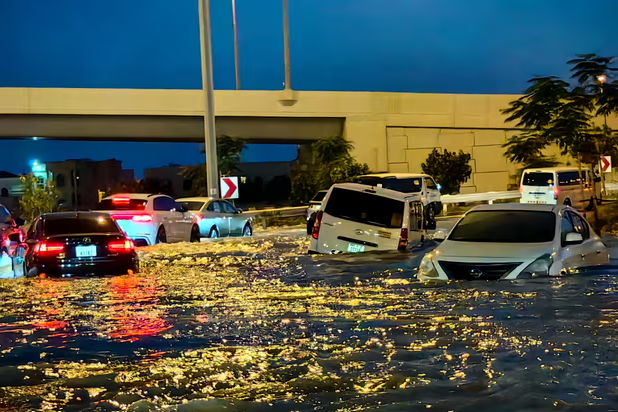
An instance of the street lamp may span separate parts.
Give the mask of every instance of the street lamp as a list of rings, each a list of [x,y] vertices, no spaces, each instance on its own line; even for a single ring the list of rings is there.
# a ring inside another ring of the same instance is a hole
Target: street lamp
[[[290,55],[289,32],[289,13],[288,0],[283,0],[283,29],[284,51],[285,84],[285,90],[291,90],[291,84],[290,61]]]
[[[234,51],[235,69],[235,73],[236,89],[240,91],[240,83],[239,60],[239,51],[238,36],[237,23],[236,4],[236,0],[231,0],[232,6],[233,27],[234,39]]]
[[[209,0],[198,0],[199,6],[199,20],[200,34],[201,54],[202,86],[204,97],[204,131],[207,180],[208,196],[215,198],[219,198],[219,177],[217,159],[214,101],[212,54],[211,34],[210,13]]]

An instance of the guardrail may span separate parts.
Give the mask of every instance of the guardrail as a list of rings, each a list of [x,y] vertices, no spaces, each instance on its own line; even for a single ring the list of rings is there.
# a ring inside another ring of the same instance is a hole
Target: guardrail
[[[273,209],[253,210],[245,211],[244,213],[252,216],[254,220],[261,219],[263,229],[266,229],[267,225],[267,221],[269,217],[290,217],[301,216],[305,215],[307,210],[307,206],[302,206],[300,207],[292,207]]]

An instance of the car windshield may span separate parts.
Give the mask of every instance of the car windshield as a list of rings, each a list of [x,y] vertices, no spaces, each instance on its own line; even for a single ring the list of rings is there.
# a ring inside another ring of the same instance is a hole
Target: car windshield
[[[311,199],[311,202],[320,202],[323,200],[327,193],[327,191],[320,191],[315,195],[313,199]]]
[[[404,209],[404,202],[373,194],[338,188],[334,188],[326,204],[325,213],[335,217],[370,225],[388,228],[401,228],[402,224]]]
[[[180,205],[184,207],[189,211],[193,211],[195,212],[200,211],[203,207],[205,203],[206,202],[196,201],[187,201],[183,202],[179,202]]]
[[[521,211],[507,210],[495,211],[482,211],[470,212],[458,223],[449,236],[448,240],[455,241],[508,243],[538,243],[551,242],[555,235],[555,216],[553,212],[539,211]]]
[[[50,236],[66,234],[114,233],[121,233],[115,222],[109,217],[96,216],[98,217],[73,217],[46,219],[44,225],[44,231],[45,235]]]
[[[552,186],[554,183],[554,174],[550,172],[526,172],[523,177],[522,184],[526,186]]]
[[[145,210],[147,202],[147,200],[139,199],[105,199],[100,202],[94,210]]]
[[[384,188],[404,193],[417,193],[422,191],[422,178],[406,178],[402,179],[394,178],[387,178],[367,176],[367,177],[360,177],[360,183],[376,187],[380,185]]]

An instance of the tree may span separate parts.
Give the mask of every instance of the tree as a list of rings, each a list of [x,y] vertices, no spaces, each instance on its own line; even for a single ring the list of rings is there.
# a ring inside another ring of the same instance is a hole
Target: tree
[[[171,182],[168,180],[155,177],[150,177],[140,180],[135,180],[117,185],[117,186],[109,189],[106,193],[107,196],[119,193],[158,193],[165,194],[170,196],[174,195],[172,188]]]
[[[238,166],[241,161],[241,153],[246,147],[246,143],[244,139],[232,137],[225,135],[217,138],[217,149],[218,167],[220,176],[230,176],[238,172]],[[208,196],[206,167],[205,163],[201,165],[184,167],[182,171],[183,177],[192,180],[192,189],[196,195],[203,196]],[[203,145],[200,149],[200,153],[205,154],[205,149]]]
[[[459,153],[451,152],[445,149],[442,154],[435,147],[427,158],[427,160],[421,165],[423,172],[434,177],[440,183],[442,193],[450,195],[459,193],[461,185],[467,181],[471,177],[472,169],[469,163],[471,159],[471,155],[460,150]]]
[[[327,189],[334,184],[355,181],[357,177],[369,173],[369,168],[366,164],[360,163],[353,158],[351,152],[354,148],[351,142],[340,136],[322,138],[311,145],[316,163],[314,170],[302,170],[298,169],[293,172],[292,180],[291,199],[294,204],[306,204],[314,196],[317,191]]]
[[[21,182],[23,193],[20,203],[21,216],[26,220],[30,222],[43,213],[49,213],[57,210],[59,194],[52,179],[49,179],[42,183],[34,174],[29,174],[21,177]]]
[[[542,152],[549,144],[556,144],[564,155],[569,155],[577,161],[581,171],[583,164],[596,165],[601,155],[615,152],[616,133],[606,125],[600,129],[595,122],[595,118],[618,112],[618,83],[612,79],[612,73],[618,70],[611,66],[613,58],[588,54],[579,56],[567,63],[572,66],[570,70],[576,83],[572,85],[555,77],[545,77],[530,79],[531,85],[522,97],[512,102],[502,112],[508,115],[507,121],[517,121],[517,126],[525,129],[520,135],[512,137],[505,145],[505,155],[509,160],[522,163],[526,166],[544,160]]]

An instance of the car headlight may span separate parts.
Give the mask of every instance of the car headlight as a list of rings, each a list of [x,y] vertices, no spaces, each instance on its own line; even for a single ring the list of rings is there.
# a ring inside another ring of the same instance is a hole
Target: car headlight
[[[436,278],[440,276],[432,260],[432,255],[425,255],[421,261],[418,271],[419,275],[425,277],[434,277]]]
[[[519,279],[529,279],[534,278],[545,277],[549,276],[549,272],[552,264],[553,264],[553,259],[550,254],[546,254],[537,259],[525,268],[517,277]]]

